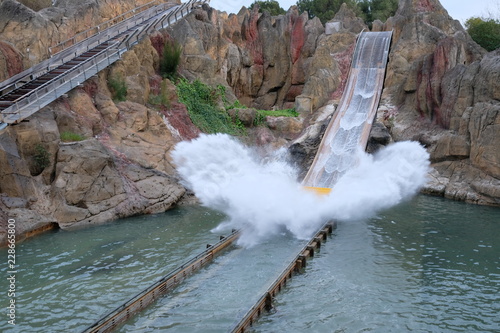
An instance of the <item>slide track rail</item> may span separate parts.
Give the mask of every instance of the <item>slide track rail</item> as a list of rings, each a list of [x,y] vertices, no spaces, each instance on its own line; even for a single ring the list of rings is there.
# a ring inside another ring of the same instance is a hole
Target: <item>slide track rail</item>
[[[122,55],[153,31],[165,28],[183,18],[194,9],[209,2],[209,0],[190,0],[180,5],[153,1],[126,13],[119,19],[106,22],[102,25],[81,33],[76,36],[53,47],[50,51],[53,55],[48,59],[0,83],[0,130],[11,124],[19,123],[39,110],[78,86],[91,77],[120,59]]]

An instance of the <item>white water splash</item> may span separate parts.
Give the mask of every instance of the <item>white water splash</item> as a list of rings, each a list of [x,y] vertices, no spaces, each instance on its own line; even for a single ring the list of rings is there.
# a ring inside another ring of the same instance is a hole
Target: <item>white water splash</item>
[[[303,189],[297,179],[297,172],[278,153],[264,158],[232,137],[222,134],[208,135],[202,134],[196,139],[189,142],[182,142],[177,145],[172,155],[178,171],[184,180],[184,185],[192,189],[203,205],[224,212],[230,219],[218,227],[216,231],[239,227],[243,231],[238,243],[245,246],[253,246],[262,240],[287,230],[299,238],[308,238],[324,223],[330,219],[350,220],[368,217],[380,210],[388,208],[414,195],[425,184],[429,163],[429,157],[425,149],[415,142],[403,142],[394,144],[372,156],[359,151],[360,165],[347,172],[339,181],[330,195],[322,197]]]

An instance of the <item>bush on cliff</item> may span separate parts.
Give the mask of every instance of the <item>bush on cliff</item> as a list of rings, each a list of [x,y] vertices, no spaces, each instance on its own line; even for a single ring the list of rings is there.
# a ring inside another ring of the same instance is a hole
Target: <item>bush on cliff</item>
[[[60,137],[61,141],[66,142],[74,142],[81,141],[85,140],[85,137],[79,134],[73,132],[67,131],[65,131],[60,133]]]
[[[174,40],[167,40],[164,46],[163,50],[163,54],[162,58],[160,62],[160,73],[164,78],[168,78],[173,79],[176,75],[178,66],[180,62],[180,58],[182,53],[182,49],[181,45]]]
[[[125,81],[122,77],[116,76],[118,77],[113,77],[109,78],[108,83],[114,101],[124,101],[126,100],[127,92],[127,86]]]
[[[50,165],[50,154],[47,150],[43,145],[39,143],[35,146],[33,156],[32,155],[34,162],[34,168],[31,172],[33,176],[34,176],[38,175],[42,173],[44,169]]]
[[[213,87],[204,84],[198,80],[191,82],[185,79],[180,79],[177,85],[177,89],[179,101],[186,105],[190,119],[200,130],[206,133],[225,133],[233,135],[244,135],[244,129],[241,124],[233,122],[231,118],[225,109],[222,108],[217,104],[225,102],[225,90],[223,86]]]
[[[293,109],[271,110],[257,110],[257,114],[254,123],[255,126],[259,126],[264,124],[267,116],[276,117],[299,117],[299,113],[295,111],[297,110]]]
[[[171,102],[168,95],[167,83],[168,79],[164,79],[161,83],[160,90],[158,94],[155,94],[151,92],[149,96],[148,103],[157,106],[164,106],[168,108],[171,106]]]

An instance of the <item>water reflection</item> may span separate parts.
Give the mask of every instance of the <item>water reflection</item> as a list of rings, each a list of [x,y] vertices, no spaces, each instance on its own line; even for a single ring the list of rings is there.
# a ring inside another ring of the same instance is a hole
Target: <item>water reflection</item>
[[[413,200],[385,212],[373,219],[339,224],[335,233],[308,264],[306,272],[293,278],[276,300],[276,308],[272,315],[264,316],[253,329],[260,332],[500,332],[500,242],[500,209],[469,205],[433,197],[419,196]],[[16,294],[18,323],[14,328],[7,325],[6,315],[0,323],[0,332],[75,332],[80,331],[176,266],[186,258],[199,252],[217,237],[208,231],[225,219],[223,215],[201,207],[187,207],[159,215],[133,218],[103,226],[70,232],[51,232],[20,244],[17,249],[18,277]],[[229,297],[243,291],[256,279],[271,283],[272,277],[266,277],[271,268],[280,271],[278,265],[287,261],[280,256],[295,256],[295,250],[285,252],[272,246],[290,247],[297,241],[278,234],[270,243],[270,247],[220,256],[218,262],[228,262],[221,271],[203,270],[198,277],[175,292],[181,294],[186,293],[184,299],[202,308],[186,308],[166,299],[158,302],[167,314],[148,310],[136,322],[153,323],[165,331],[170,324],[173,332],[208,329],[207,321],[212,331],[228,331],[228,324],[238,320],[234,314],[247,312],[246,306],[239,306]],[[7,279],[0,279],[0,290],[7,290]],[[197,294],[187,294],[194,286],[202,285]],[[250,259],[267,258],[255,261],[255,266],[249,266]],[[210,299],[206,303],[199,301],[208,295]],[[224,292],[216,288],[225,283]],[[2,305],[6,309],[5,297],[1,297]],[[1,275],[6,276],[6,268],[2,267]],[[233,264],[231,260],[238,261],[243,267]],[[257,295],[264,289],[251,292]],[[6,248],[2,254],[6,259]]]
[[[179,208],[164,214],[135,217],[100,226],[68,232],[61,230],[44,234],[19,244],[16,249],[17,269],[16,280],[16,326],[9,325],[6,320],[0,320],[0,332],[78,332],[92,324],[103,315],[120,305],[192,256],[204,250],[207,244],[219,241],[217,236],[209,231],[223,221],[224,215],[198,206]],[[7,290],[7,279],[1,278],[0,283],[1,290]],[[0,274],[5,278],[7,270],[4,264]],[[1,297],[2,307],[7,308],[6,298]],[[7,249],[1,249],[2,257],[7,258]]]
[[[474,206],[433,197],[420,196],[415,199],[383,213],[371,220],[354,223],[340,223],[333,241],[325,244],[304,275],[293,278],[291,287],[280,298],[275,314],[262,318],[255,328],[254,332],[274,332],[284,330],[291,332],[409,332],[498,332],[500,328],[499,312],[500,308],[500,245],[498,241],[500,233],[500,212],[498,208]]]

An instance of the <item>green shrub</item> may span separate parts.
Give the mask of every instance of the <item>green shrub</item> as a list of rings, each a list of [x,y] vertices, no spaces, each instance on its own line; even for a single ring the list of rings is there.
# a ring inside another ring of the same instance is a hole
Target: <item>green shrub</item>
[[[292,108],[293,109],[273,110],[257,110],[257,114],[255,119],[254,121],[254,125],[257,126],[262,125],[265,121],[266,116],[280,117],[295,117],[299,116],[298,112],[297,112]]]
[[[156,95],[151,93],[148,100],[149,104],[156,105],[162,105],[168,107],[170,107],[170,101],[168,97],[167,85],[167,81],[163,80],[161,84],[161,90],[160,94]]]
[[[50,154],[42,144],[37,144],[35,147],[35,151],[33,155],[34,164],[35,170],[34,175],[37,175],[41,173],[44,169],[50,165]]]
[[[85,137],[79,134],[68,131],[63,131],[65,132],[60,133],[60,139],[64,142],[69,142],[80,141],[85,140]]]
[[[239,100],[236,100],[235,102],[229,105],[230,104],[226,103],[226,110],[233,109],[238,109],[247,108],[246,106],[242,104]]]
[[[265,118],[265,116],[284,117],[295,117],[299,116],[298,112],[296,112],[294,108],[290,108],[292,109],[274,110],[258,110],[258,113],[263,115]]]
[[[175,78],[177,71],[178,66],[180,62],[180,58],[182,53],[182,49],[181,45],[174,40],[168,40],[165,44],[163,50],[163,56],[160,62],[160,74],[164,77],[171,78]]]
[[[215,88],[204,84],[198,80],[191,82],[181,78],[177,85],[177,89],[180,102],[186,105],[191,120],[200,130],[206,133],[225,133],[233,135],[244,135],[244,127],[239,123],[234,123],[225,109],[221,109],[217,104],[224,99],[220,94],[226,90],[221,85]]]
[[[118,76],[114,77],[109,78],[108,82],[113,98],[114,101],[124,101],[126,100],[127,92],[127,86],[125,81],[122,77]]]

